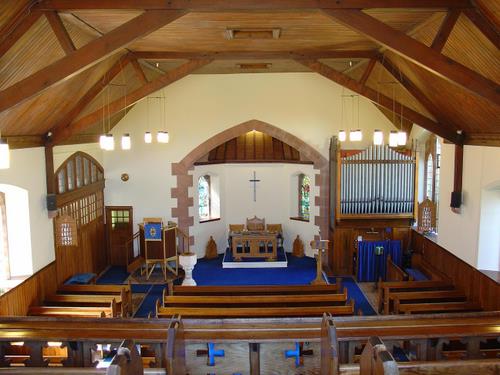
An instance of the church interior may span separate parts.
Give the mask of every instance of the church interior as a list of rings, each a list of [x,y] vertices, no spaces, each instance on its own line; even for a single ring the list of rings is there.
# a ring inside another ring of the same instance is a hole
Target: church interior
[[[1,0],[0,15],[0,374],[157,374],[178,375],[363,374],[499,374],[500,361],[500,0]]]

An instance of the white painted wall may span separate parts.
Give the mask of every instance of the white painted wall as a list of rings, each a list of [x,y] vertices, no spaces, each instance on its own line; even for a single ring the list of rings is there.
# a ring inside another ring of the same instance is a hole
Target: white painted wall
[[[500,183],[499,185],[489,188],[482,189],[479,237],[478,268],[480,269],[496,271],[500,271]]]
[[[339,129],[348,129],[341,116],[342,99],[340,95],[350,93],[334,83],[314,73],[191,75],[165,88],[166,106],[166,124],[160,117],[160,107],[156,100],[151,100],[148,108],[146,99],[140,102],[112,129],[117,140],[123,133],[130,133],[132,140],[132,150],[104,152],[103,159],[106,177],[105,205],[132,205],[134,209],[134,222],[138,223],[146,216],[161,216],[165,220],[171,220],[171,209],[176,202],[169,195],[176,181],[171,174],[171,163],[180,161],[193,149],[211,137],[230,127],[254,119],[270,123],[300,138],[323,154],[328,159],[329,137],[337,134]],[[221,249],[227,225],[233,222],[242,222],[245,217],[254,214],[284,223],[291,233],[301,233],[305,224],[297,222],[287,222],[289,213],[288,200],[288,181],[291,171],[285,167],[262,166],[257,172],[266,180],[278,178],[272,174],[277,173],[286,182],[280,187],[282,194],[276,194],[278,187],[268,188],[262,186],[257,208],[246,203],[239,216],[232,210],[227,210],[221,222],[206,223],[193,229],[198,237],[196,253],[202,254],[209,235],[214,233]],[[360,99],[359,112],[359,125],[365,132],[364,141],[356,144],[345,143],[344,148],[365,148],[371,141],[371,135],[374,129],[382,129],[387,135],[392,125],[368,100]],[[245,191],[249,189],[248,179],[253,167],[227,166],[228,172],[221,173],[221,183],[225,189],[236,187]],[[170,144],[145,144],[143,140],[144,131],[155,132],[159,130],[169,130]],[[225,202],[226,207],[241,205],[239,200],[229,194]],[[317,233],[317,229],[309,228],[304,242]],[[129,173],[129,182],[122,182],[119,176],[123,173]],[[275,213],[282,209],[286,218]]]
[[[48,213],[46,207],[46,192],[45,161],[44,148],[31,148],[11,151],[11,164],[9,169],[4,170],[0,170],[0,184],[4,184],[13,185],[26,190],[28,194],[29,220],[29,229],[26,222],[26,230],[24,235],[30,239],[31,245],[31,253],[18,241],[19,247],[10,251],[15,251],[15,254],[10,253],[17,258],[22,259],[23,265],[12,270],[12,276],[19,275],[24,275],[34,273],[55,259],[54,248],[53,229],[52,220],[48,218]],[[8,222],[11,215],[8,214]]]
[[[454,154],[454,146],[449,144],[443,144],[441,163],[441,178],[438,240],[439,244],[463,260],[475,267],[483,266],[485,263],[484,259],[493,258],[498,250],[499,244],[490,243],[490,251],[482,252],[481,262],[478,255],[480,244],[479,237],[481,229],[500,233],[500,227],[495,227],[495,223],[488,220],[481,220],[482,191],[500,184],[500,148],[473,146],[464,146],[463,194],[463,203],[459,214],[453,213],[449,207],[450,197],[453,188]]]
[[[88,144],[84,144],[68,145],[58,146],[54,147],[53,151],[54,167],[54,171],[56,171],[66,159],[79,150],[88,154],[98,161],[102,166],[103,162],[103,152],[100,148],[98,143],[90,143]],[[118,142],[115,146],[119,146]]]
[[[318,209],[314,206],[311,213],[311,218],[309,222],[302,222],[290,219],[290,206],[292,201],[293,207],[297,208],[297,184],[292,186],[290,182],[293,176],[303,173],[307,175],[314,181],[314,170],[312,165],[265,163],[267,164],[231,164],[196,166],[193,173],[195,183],[193,189],[190,188],[190,195],[196,197],[198,177],[206,174],[218,176],[220,184],[221,208],[221,221],[200,223],[198,216],[198,202],[196,198],[191,212],[195,218],[192,234],[196,237],[196,243],[194,249],[198,255],[203,256],[209,237],[213,236],[220,253],[224,252],[227,245],[228,230],[229,224],[246,224],[246,219],[255,216],[264,218],[267,224],[282,224],[285,239],[284,246],[286,251],[291,251],[293,241],[298,234],[305,244],[306,252],[310,253],[309,242],[319,230],[314,224],[314,215],[318,215]],[[261,181],[256,184],[256,201],[253,200],[253,183],[249,182],[255,170],[256,176]],[[312,206],[314,204],[314,197],[319,194],[318,188],[312,186],[310,198]]]

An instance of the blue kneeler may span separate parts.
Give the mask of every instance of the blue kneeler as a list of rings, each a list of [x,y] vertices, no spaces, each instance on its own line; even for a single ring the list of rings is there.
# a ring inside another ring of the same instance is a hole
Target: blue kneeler
[[[213,343],[208,343],[208,365],[211,366],[215,366],[215,357],[224,357],[225,355],[224,350],[216,350],[215,348],[215,344]]]
[[[300,361],[301,351],[300,344],[301,343],[297,342],[295,344],[295,349],[293,350],[286,350],[284,354],[285,354],[285,358],[290,358],[295,357],[295,366],[298,367],[300,366]]]

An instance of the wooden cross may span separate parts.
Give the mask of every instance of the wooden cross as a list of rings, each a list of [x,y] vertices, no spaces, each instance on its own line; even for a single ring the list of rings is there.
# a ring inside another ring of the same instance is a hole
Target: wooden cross
[[[258,179],[256,179],[256,173],[254,170],[253,175],[253,179],[250,179],[249,182],[253,182],[254,186],[253,185],[254,192],[253,196],[254,198],[254,202],[256,202],[256,183],[261,181]]]

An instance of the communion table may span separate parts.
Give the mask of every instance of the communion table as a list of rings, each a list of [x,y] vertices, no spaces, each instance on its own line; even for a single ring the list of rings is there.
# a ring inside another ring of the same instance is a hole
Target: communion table
[[[278,233],[263,231],[246,231],[230,234],[230,239],[233,258],[239,262],[243,257],[254,258],[266,258],[271,261],[277,259],[277,247]]]

